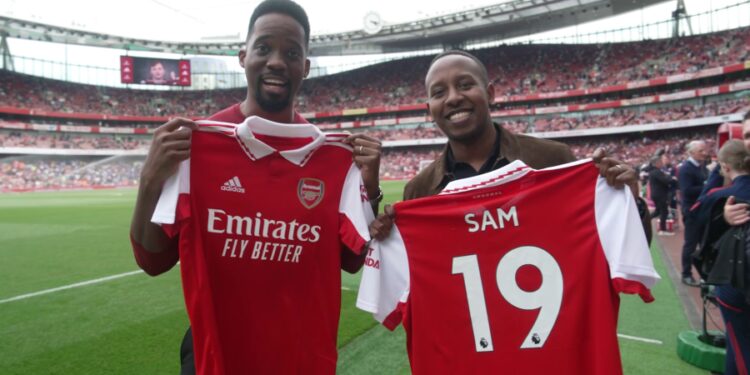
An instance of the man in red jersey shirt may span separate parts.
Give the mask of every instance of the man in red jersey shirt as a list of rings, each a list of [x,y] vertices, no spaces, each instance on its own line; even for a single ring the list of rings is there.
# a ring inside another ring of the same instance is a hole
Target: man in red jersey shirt
[[[294,103],[302,81],[308,75],[310,62],[307,58],[310,29],[306,13],[298,4],[287,0],[266,0],[258,6],[251,17],[246,45],[239,53],[239,62],[245,71],[248,85],[246,99],[211,116],[211,120],[239,123],[249,116],[258,116],[278,123],[299,123],[306,122],[294,109]],[[184,118],[174,118],[157,129],[141,174],[139,190],[132,221],[130,234],[136,260],[140,267],[150,275],[158,275],[171,269],[179,259],[178,237],[169,238],[159,226],[150,222],[165,181],[176,172],[179,164],[190,157],[192,131],[198,126],[192,121]],[[360,167],[367,194],[376,208],[380,194],[378,177],[381,143],[373,138],[358,134],[350,137],[345,141],[354,148],[354,161]],[[342,248],[341,253],[341,268],[349,272],[356,272],[361,266],[364,259]],[[193,373],[192,350],[192,338],[189,331],[183,345],[183,373]]]

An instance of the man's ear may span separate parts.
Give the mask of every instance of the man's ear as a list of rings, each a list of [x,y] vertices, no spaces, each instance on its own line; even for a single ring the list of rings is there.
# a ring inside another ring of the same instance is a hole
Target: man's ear
[[[311,64],[309,59],[305,59],[305,68],[303,78],[307,78],[307,77],[309,74],[310,66]]]
[[[488,104],[491,105],[494,103],[495,99],[495,88],[493,83],[489,82],[487,85],[486,91],[488,96]]]
[[[244,62],[246,55],[247,50],[246,46],[244,46],[239,50],[238,54],[239,64],[243,69],[245,68],[245,64]]]

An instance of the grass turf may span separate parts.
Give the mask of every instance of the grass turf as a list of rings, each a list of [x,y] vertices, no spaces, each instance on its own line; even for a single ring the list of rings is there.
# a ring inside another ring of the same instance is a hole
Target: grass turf
[[[188,324],[177,269],[155,278],[138,274],[100,283],[0,304],[0,371],[4,374],[145,374],[178,373],[179,343]],[[0,195],[0,300],[28,293],[136,270],[128,240],[128,227],[135,193],[132,189],[76,192],[11,194]],[[665,279],[653,290],[657,301],[647,305],[629,296],[622,299],[619,331],[625,334],[659,340],[664,344],[659,345],[620,339],[625,374],[706,374],[678,360],[675,353],[676,333],[689,327],[670,280]],[[350,290],[342,290],[342,314],[339,336],[340,356],[338,369],[340,374],[409,374],[403,329],[389,332],[374,322],[370,316],[354,307],[359,275],[342,274],[342,286]],[[383,181],[385,203],[400,200],[403,182]],[[662,276],[667,277],[658,249],[654,248],[656,266]]]

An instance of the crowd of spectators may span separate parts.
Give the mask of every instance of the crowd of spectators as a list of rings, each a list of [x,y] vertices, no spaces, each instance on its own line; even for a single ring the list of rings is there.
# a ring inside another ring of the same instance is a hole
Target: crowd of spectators
[[[87,159],[65,158],[46,159],[42,158],[20,158],[20,159],[0,161],[0,191],[69,188],[88,188],[98,186],[133,186],[137,184],[140,171],[143,164],[142,160],[127,160],[98,164]]]
[[[58,158],[52,159],[22,159],[0,161],[0,186],[5,189],[83,188],[100,185],[129,186],[136,185],[142,164],[142,160],[121,160],[104,163],[98,163],[73,157],[66,159]],[[620,135],[604,139],[562,139],[569,144],[577,158],[589,157],[596,148],[602,147],[631,165],[638,166],[645,162],[660,148],[673,155],[673,160],[679,161],[684,158],[684,147],[687,142],[696,139],[704,139],[708,144],[710,150],[714,149],[715,130],[711,128],[697,131],[682,131],[653,135],[653,133]],[[381,161],[381,177],[385,179],[407,179],[413,177],[423,165],[435,159],[439,154],[443,146],[426,146],[422,147],[396,148],[385,149]]]
[[[653,107],[645,110],[633,109],[622,109],[599,111],[590,114],[586,112],[552,116],[536,117],[531,126],[527,121],[526,132],[539,132],[610,127],[646,124],[701,118],[734,113],[740,110],[744,111],[748,110],[747,106],[750,105],[750,97],[742,99],[737,99],[707,103],[702,105],[693,105],[687,104],[663,107]],[[519,127],[523,128],[522,123]]]
[[[707,103],[703,105],[693,105],[687,104],[663,107],[654,107],[646,110],[632,109],[603,110],[599,111],[549,115],[508,119],[499,118],[496,122],[517,133],[525,133],[598,128],[645,124],[700,118],[721,115],[750,110],[750,96],[742,99],[732,99]],[[439,129],[432,125],[422,124],[416,127],[394,127],[362,128],[354,130],[364,132],[376,138],[385,140],[429,139],[443,136]]]
[[[125,150],[142,149],[147,148],[151,140],[150,136],[119,135],[107,134],[91,134],[59,132],[13,131],[4,131],[0,130],[0,147],[26,147],[43,148],[66,149],[106,149]]]
[[[490,79],[496,84],[496,93],[501,96],[549,92],[605,86],[681,73],[690,73],[713,67],[723,66],[744,61],[749,58],[750,28],[742,28],[718,33],[672,39],[639,42],[580,45],[521,45],[503,46],[473,51],[487,66]],[[433,56],[394,61],[309,81],[303,86],[301,108],[305,111],[329,111],[344,107],[353,108],[413,103],[415,98],[425,97],[422,78]]]
[[[750,97],[705,103],[701,105],[684,104],[661,107],[635,107],[631,109],[604,110],[585,112],[532,116],[521,118],[499,118],[497,122],[508,129],[518,133],[541,133],[551,131],[559,131],[623,126],[664,122],[700,118],[750,110]],[[123,150],[146,149],[150,143],[151,135],[93,134],[58,132],[46,132],[7,130],[0,130],[0,147],[25,147],[67,149],[112,149]],[[444,137],[442,133],[435,125],[423,123],[415,126],[405,125],[355,128],[351,131],[363,132],[382,141],[429,139]]]
[[[487,65],[490,78],[495,84],[498,95],[528,94],[604,86],[680,73],[689,73],[709,68],[750,60],[750,28],[741,28],[717,33],[671,39],[637,42],[579,45],[520,45],[502,46],[473,51]],[[199,91],[159,91],[119,89],[77,84],[3,72],[0,75],[0,105],[47,111],[152,116],[206,116],[243,99],[246,89]],[[299,95],[299,112],[319,112],[353,108],[408,104],[420,101],[424,94],[422,79],[432,56],[423,56],[392,61],[332,75],[306,80]]]
[[[500,95],[526,94],[596,87],[680,73],[689,73],[708,68],[750,60],[750,27],[712,34],[666,40],[590,45],[520,45],[495,47],[474,52],[487,66],[490,77]],[[205,116],[239,101],[245,96],[245,89],[201,91],[160,91],[119,89],[70,83],[0,71],[0,106],[59,112],[146,116]],[[432,57],[422,56],[379,64],[343,73],[306,80],[299,99],[299,112],[323,111],[415,103],[424,96],[422,78]],[[85,158],[21,158],[0,160],[0,188],[5,189],[38,189],[64,187],[87,187],[101,185],[135,185],[143,161],[127,160],[97,163]],[[642,124],[712,116],[747,110],[749,102],[746,98],[706,103],[640,107],[538,116],[499,118],[498,122],[515,132],[540,132]],[[106,149],[132,150],[147,148],[151,136],[0,130],[0,147],[26,147],[68,149]],[[633,165],[640,165],[658,149],[664,149],[681,159],[684,142],[702,137],[711,143],[714,136],[710,130],[700,133],[673,132],[654,138],[640,134],[629,134],[616,139],[567,141],[578,157],[585,157],[598,147],[603,147]],[[440,146],[385,149],[380,172],[385,179],[403,179],[413,177],[421,166],[439,156]],[[383,141],[440,138],[442,133],[430,123],[417,126],[381,127],[360,129]]]
[[[679,162],[685,159],[684,147],[689,141],[699,139],[705,140],[709,150],[715,150],[715,133],[713,129],[675,132],[665,135],[633,135],[612,137],[608,139],[598,139],[594,141],[583,139],[564,139],[563,142],[569,144],[574,154],[578,158],[590,157],[597,148],[604,148],[609,154],[617,157],[634,166],[639,166],[643,164],[660,149],[672,154],[672,160]],[[381,177],[387,179],[407,179],[412,177],[419,171],[420,165],[436,159],[441,151],[441,147],[424,147],[417,149],[386,149],[381,160]]]
[[[599,147],[605,148],[609,154],[616,156],[630,165],[639,166],[645,163],[661,149],[672,156],[672,160],[680,161],[686,158],[684,147],[689,142],[693,140],[705,140],[709,154],[714,153],[716,136],[713,128],[695,131],[683,131],[655,136],[649,135],[632,135],[604,141],[600,140],[594,141],[582,139],[571,141],[567,141],[577,158],[589,157]]]

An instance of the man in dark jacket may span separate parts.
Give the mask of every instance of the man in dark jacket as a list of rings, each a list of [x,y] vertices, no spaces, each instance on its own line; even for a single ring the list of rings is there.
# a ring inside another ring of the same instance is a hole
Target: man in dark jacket
[[[466,52],[454,50],[441,53],[432,60],[425,81],[427,91],[429,112],[435,123],[448,139],[448,143],[438,158],[407,183],[404,192],[405,200],[438,194],[449,182],[485,173],[502,167],[516,160],[520,160],[536,170],[562,164],[576,160],[569,147],[561,143],[520,134],[515,134],[492,122],[489,105],[495,101],[495,87],[489,80],[485,66],[474,56]],[[620,188],[628,186],[635,196],[647,236],[650,242],[650,220],[645,202],[638,197],[637,176],[633,168],[611,157],[604,157],[604,150],[597,150],[594,156],[601,173],[610,185]],[[392,219],[389,212],[378,217],[370,227],[372,237],[382,239],[387,236],[392,226]]]
[[[663,165],[663,160],[659,155],[651,159],[651,163],[653,167],[649,173],[649,183],[651,198],[655,205],[656,209],[653,215],[659,217],[659,235],[673,235],[673,233],[667,231],[666,224],[668,213],[668,196],[670,188],[676,183],[675,179],[666,174],[662,169]]]
[[[684,242],[682,250],[682,282],[687,285],[692,286],[698,286],[698,282],[693,278],[692,271],[692,255],[695,251],[701,235],[694,221],[688,213],[690,209],[695,203],[703,188],[707,175],[707,171],[705,163],[708,155],[706,145],[704,141],[695,140],[686,144],[686,150],[688,157],[679,167],[678,178],[679,190],[681,194],[681,210],[684,228]]]

